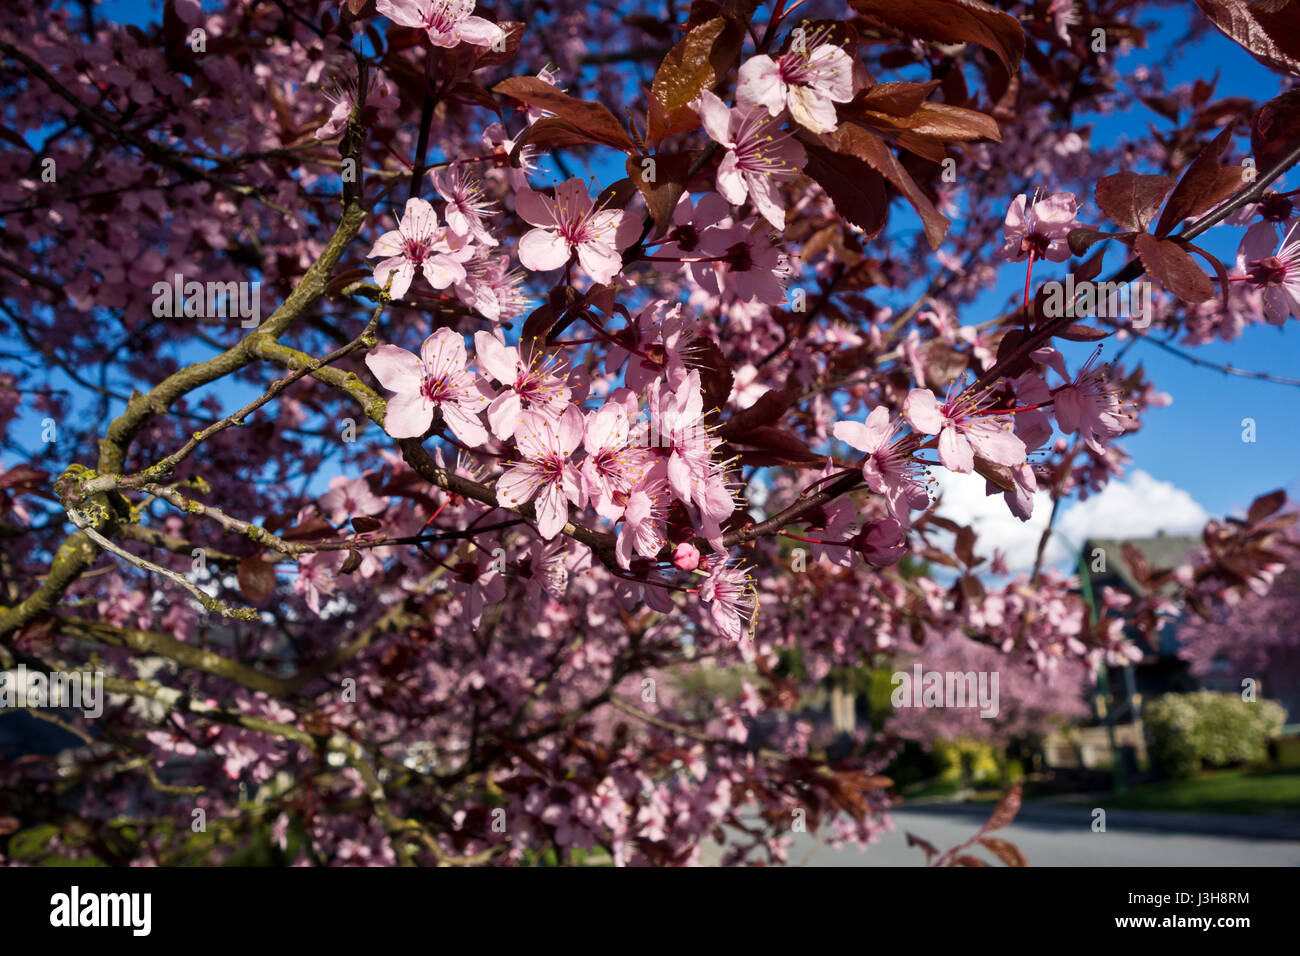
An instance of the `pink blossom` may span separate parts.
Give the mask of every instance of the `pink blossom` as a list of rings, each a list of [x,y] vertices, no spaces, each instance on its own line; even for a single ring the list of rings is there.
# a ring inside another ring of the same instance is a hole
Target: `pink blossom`
[[[938,453],[943,466],[955,472],[970,473],[973,469],[975,453],[994,463],[1010,466],[1022,463],[1027,455],[1024,442],[1016,436],[1009,421],[1003,417],[982,411],[988,400],[987,393],[975,394],[964,391],[954,394],[955,382],[944,403],[939,405],[933,392],[924,388],[913,388],[905,399],[903,413],[911,426],[928,435],[938,435]]]
[[[389,499],[374,494],[366,477],[362,477],[352,480],[340,475],[330,480],[330,489],[319,500],[322,510],[328,512],[333,523],[339,524],[355,516],[367,516],[377,514],[386,508]]]
[[[685,361],[689,353],[689,343],[695,337],[698,326],[697,321],[686,316],[679,302],[669,306],[665,300],[654,300],[645,306],[628,326],[614,335],[605,363],[606,372],[616,372],[625,362],[624,380],[628,388],[639,391],[649,386],[662,376],[672,388],[681,384],[687,373]]]
[[[1034,258],[1062,262],[1072,256],[1067,240],[1070,231],[1081,226],[1076,220],[1077,202],[1073,193],[1060,192],[1030,205],[1026,194],[1019,194],[1009,207],[1004,224],[1004,244],[994,255],[1012,262],[1022,261],[1032,254]]]
[[[528,298],[521,289],[523,281],[523,272],[517,269],[511,270],[509,257],[504,255],[494,256],[486,255],[486,250],[481,250],[481,255],[464,263],[467,278],[455,285],[456,296],[461,302],[492,322],[502,322],[518,314],[528,306]]]
[[[1034,505],[1034,496],[1038,488],[1037,477],[1032,466],[1027,462],[1009,467],[1014,486],[1013,490],[1002,493],[1010,511],[1022,521],[1028,521],[1032,516]],[[997,487],[988,482],[989,493],[993,493]]]
[[[530,105],[527,109],[525,115],[527,124],[531,126],[544,117],[554,115],[549,111]],[[537,73],[535,77],[554,87],[558,87],[559,76],[557,71],[548,66]]]
[[[476,375],[467,370],[467,355],[462,335],[443,327],[425,340],[418,358],[411,352],[390,344],[380,345],[367,355],[366,364],[384,387],[397,394],[388,402],[385,418],[385,430],[394,438],[419,438],[431,427],[435,411],[441,411],[444,421],[460,441],[472,447],[485,443],[488,436],[478,416],[488,404],[488,397]]]
[[[406,203],[404,215],[399,221],[397,230],[382,234],[366,257],[386,256],[375,268],[375,281],[384,288],[391,273],[393,282],[388,294],[395,299],[401,298],[410,287],[418,267],[432,288],[441,289],[465,279],[465,270],[462,263],[474,253],[463,238],[438,227],[437,215],[430,204],[420,198],[412,198]]]
[[[524,585],[525,597],[535,614],[540,612],[542,602],[549,597],[558,600],[564,597],[567,587],[569,573],[565,558],[567,539],[558,536],[549,540],[535,540],[532,544],[531,553],[520,560],[515,570],[516,576]]]
[[[298,560],[298,574],[294,582],[294,593],[304,597],[307,605],[313,613],[319,616],[322,608],[322,598],[327,598],[337,590],[337,571],[341,567],[344,556],[341,552],[327,552],[321,551],[301,556]]]
[[[703,422],[703,396],[700,385],[700,373],[693,369],[680,387],[673,391],[662,380],[650,394],[650,419],[646,442],[654,453],[667,459],[666,475],[673,495],[686,504],[699,506],[707,537],[714,538],[721,521],[735,511],[735,502],[722,475],[723,467],[713,461],[713,450],[721,442],[710,434]]]
[[[1065,433],[1078,433],[1090,447],[1099,454],[1105,453],[1104,443],[1125,432],[1121,409],[1117,394],[1107,381],[1104,371],[1092,366],[1100,353],[1099,349],[1090,356],[1073,380],[1053,391],[1053,406],[1058,424]]]
[[[733,387],[729,400],[737,407],[742,409],[750,407],[763,395],[771,391],[771,387],[758,381],[761,372],[755,365],[747,363],[735,369],[733,377]]]
[[[107,621],[117,627],[138,626],[142,623],[147,623],[149,616],[149,597],[144,591],[137,589],[128,591],[125,583],[121,577],[115,573],[109,581],[103,598],[97,602],[96,610]]]
[[[717,172],[718,191],[730,204],[739,205],[750,199],[759,213],[777,229],[784,229],[785,215],[777,183],[795,180],[806,158],[803,148],[788,134],[782,132],[778,121],[752,107],[729,110],[717,96],[705,89],[694,105],[707,133],[726,150]]]
[[[721,258],[716,264],[721,288],[731,291],[742,301],[756,300],[766,305],[783,305],[788,303],[785,285],[790,270],[784,254],[774,242],[766,222],[756,221],[751,225],[740,225],[716,231],[709,237],[706,251]]]
[[[612,401],[586,416],[584,435],[585,456],[580,469],[584,500],[591,502],[600,516],[616,521],[624,513],[628,492],[648,466],[643,450],[630,445],[630,430],[628,410],[622,403]],[[636,398],[629,393],[634,407]]]
[[[673,552],[672,563],[679,571],[695,571],[699,566],[701,557],[697,548],[689,542],[682,542],[676,546]]]
[[[171,757],[186,759],[196,757],[198,749],[187,734],[193,733],[202,741],[203,735],[201,728],[186,728],[187,721],[185,716],[179,713],[172,713],[169,720],[177,729],[157,730],[147,731],[143,736],[160,751],[156,759],[157,765],[162,766]]]
[[[432,171],[430,176],[435,189],[446,202],[444,213],[449,228],[459,235],[472,238],[483,245],[494,246],[499,243],[484,226],[483,217],[491,214],[490,208],[494,203],[485,200],[482,184],[474,178],[463,173],[459,166],[452,166],[449,170],[437,169]]]
[[[897,563],[906,552],[906,527],[895,518],[887,517],[867,522],[858,538],[858,547],[865,561],[874,567],[887,567]]]
[[[1257,230],[1253,227],[1247,233],[1238,254],[1238,267],[1251,277],[1249,282],[1261,291],[1265,314],[1271,324],[1282,325],[1290,315],[1300,316],[1300,236],[1296,233],[1300,219],[1296,219],[1288,226],[1280,246],[1274,252],[1275,233],[1270,229]]]
[[[483,18],[471,15],[476,5],[475,0],[378,0],[376,7],[379,14],[402,26],[425,30],[430,43],[437,47],[452,48],[463,42],[476,46],[489,47],[505,43],[505,33],[500,27]]]
[[[359,87],[356,80],[349,80],[332,93],[325,93],[326,97],[334,104],[328,120],[315,131],[315,138],[319,140],[329,140],[339,135],[344,129],[355,106]],[[362,116],[363,122],[381,114],[390,114],[400,105],[400,100],[393,88],[379,72],[371,72],[367,82],[367,91]]]
[[[532,410],[555,418],[569,406],[572,393],[553,360],[538,360],[525,365],[517,347],[505,345],[489,331],[475,332],[476,360],[481,370],[501,384],[505,389],[488,405],[487,418],[493,434],[503,441],[513,435],[523,413]]]
[[[465,618],[474,628],[479,626],[483,612],[487,606],[496,604],[504,599],[506,592],[505,581],[503,577],[504,565],[500,558],[481,548],[473,548],[450,565],[451,573],[448,577],[452,589],[460,595]]]
[[[911,458],[910,451],[901,449],[893,440],[898,428],[885,406],[877,406],[867,417],[865,424],[853,421],[840,421],[833,428],[834,437],[867,454],[861,465],[864,480],[872,491],[884,495],[889,512],[906,528],[910,523],[910,510],[927,507],[930,497],[917,479],[923,467]]]
[[[669,230],[655,252],[652,264],[657,271],[668,273],[678,272],[684,265],[691,278],[703,288],[715,294],[718,290],[716,271],[711,261],[676,262],[671,260],[699,260],[713,246],[709,239],[722,229],[730,227],[732,210],[725,199],[716,192],[710,192],[700,196],[693,204],[689,193],[684,192],[674,210]]]
[[[724,562],[720,561],[715,563],[707,578],[699,587],[699,599],[708,609],[713,623],[726,638],[734,642],[740,641],[743,635],[742,622],[752,623],[758,605],[752,581],[745,571],[738,567],[728,567]]]
[[[581,179],[573,178],[556,185],[554,198],[530,190],[520,192],[516,199],[516,210],[523,219],[534,227],[520,239],[518,250],[521,263],[530,270],[545,272],[564,266],[575,256],[587,274],[597,283],[609,284],[622,268],[621,251],[633,244],[639,232],[639,223],[620,210],[596,208]]]
[[[580,410],[571,405],[557,420],[534,411],[525,411],[514,436],[523,460],[510,466],[496,485],[498,499],[503,506],[514,508],[536,497],[537,530],[542,537],[548,539],[558,534],[567,522],[567,502],[580,503],[582,498],[577,469],[567,459],[583,440],[583,420]]]
[[[668,500],[666,482],[658,473],[647,476],[628,493],[622,521],[616,541],[616,558],[624,568],[630,567],[633,552],[645,558],[654,558],[666,542],[667,524],[666,520]]]
[[[853,98],[853,61],[844,51],[829,43],[820,43],[809,37],[801,51],[792,50],[775,59],[766,55],[753,56],[740,67],[737,91],[737,102],[744,107],[763,106],[774,118],[787,106],[796,122],[816,133],[832,132],[838,127],[834,102],[847,102]]]

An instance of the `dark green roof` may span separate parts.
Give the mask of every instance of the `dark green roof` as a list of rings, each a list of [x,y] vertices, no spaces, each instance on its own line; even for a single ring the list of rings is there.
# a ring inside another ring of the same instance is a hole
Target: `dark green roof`
[[[1119,584],[1136,595],[1143,591],[1133,576],[1123,556],[1123,546],[1127,544],[1134,547],[1142,554],[1153,569],[1171,569],[1183,564],[1189,553],[1202,544],[1200,537],[1160,535],[1154,537],[1125,539],[1085,539],[1082,550],[1083,563],[1096,587]],[[1092,573],[1091,568],[1094,551],[1099,548],[1104,551],[1106,559],[1106,572]]]

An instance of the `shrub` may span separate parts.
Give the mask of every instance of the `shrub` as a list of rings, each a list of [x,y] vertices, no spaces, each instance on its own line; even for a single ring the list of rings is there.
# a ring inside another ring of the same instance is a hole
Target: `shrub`
[[[1244,701],[1238,695],[1202,691],[1194,693],[1165,695],[1147,706],[1144,715],[1144,729],[1152,762],[1161,773],[1174,777],[1189,777],[1206,765],[1217,767],[1266,760],[1268,752],[1268,741],[1279,731],[1285,720],[1285,710],[1274,701]]]

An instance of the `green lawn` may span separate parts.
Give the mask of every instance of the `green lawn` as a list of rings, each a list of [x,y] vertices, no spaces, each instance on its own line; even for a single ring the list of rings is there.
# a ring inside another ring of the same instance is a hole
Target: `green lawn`
[[[1107,806],[1138,810],[1240,814],[1251,814],[1288,812],[1300,814],[1300,771],[1255,772],[1237,769],[1208,772],[1187,780],[1169,780],[1132,787],[1123,793],[1107,796]]]

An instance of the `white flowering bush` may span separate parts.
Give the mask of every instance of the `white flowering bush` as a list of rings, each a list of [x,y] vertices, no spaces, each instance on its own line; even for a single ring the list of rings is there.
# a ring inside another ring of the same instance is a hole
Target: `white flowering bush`
[[[1221,767],[1267,759],[1268,741],[1277,734],[1285,721],[1286,712],[1277,702],[1265,700],[1247,701],[1236,695],[1201,691],[1195,693],[1165,695],[1149,705],[1144,712],[1144,730],[1153,764],[1168,777],[1189,777],[1205,766]]]

